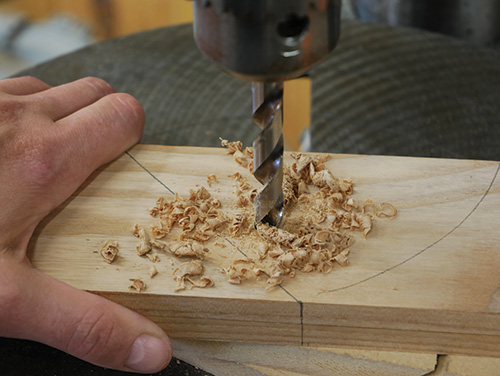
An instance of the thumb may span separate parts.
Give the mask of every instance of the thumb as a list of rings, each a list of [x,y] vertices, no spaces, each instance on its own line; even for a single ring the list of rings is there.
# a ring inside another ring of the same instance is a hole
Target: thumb
[[[59,349],[81,359],[97,365],[118,370],[146,373],[158,372],[167,366],[171,358],[172,350],[170,341],[163,330],[141,315],[96,295],[78,290],[38,271],[25,263],[16,263],[10,268],[0,268],[8,270],[5,281],[11,288],[5,288],[5,282],[0,289],[0,335],[37,341]]]

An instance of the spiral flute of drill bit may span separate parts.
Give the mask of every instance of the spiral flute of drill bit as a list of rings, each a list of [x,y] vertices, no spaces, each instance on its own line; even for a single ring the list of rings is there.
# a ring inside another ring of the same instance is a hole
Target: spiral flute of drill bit
[[[283,136],[282,132],[283,110],[282,106],[283,82],[252,82],[253,100],[253,119],[262,130],[253,142],[254,158],[254,176],[264,186],[254,200],[256,225],[262,222],[278,227],[281,223],[284,208],[282,187],[283,179]]]

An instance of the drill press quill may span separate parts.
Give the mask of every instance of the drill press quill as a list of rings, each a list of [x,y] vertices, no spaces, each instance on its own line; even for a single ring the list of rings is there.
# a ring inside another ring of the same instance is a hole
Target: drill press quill
[[[283,217],[283,136],[282,132],[283,116],[283,81],[299,77],[329,54],[336,45],[340,31],[341,0],[194,0],[194,34],[197,45],[204,55],[224,70],[237,77],[252,82],[253,108],[253,119],[262,130],[253,142],[254,156],[254,176],[264,186],[254,201],[255,209],[255,224],[262,222],[279,227]]]

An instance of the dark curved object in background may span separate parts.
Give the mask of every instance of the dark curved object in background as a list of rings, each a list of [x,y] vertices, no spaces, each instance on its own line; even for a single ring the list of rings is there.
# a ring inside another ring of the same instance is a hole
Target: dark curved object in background
[[[338,48],[328,60],[313,71],[313,111],[312,144],[314,150],[333,152],[500,160],[500,52],[440,35],[408,28],[401,28],[357,22],[345,24]]]
[[[328,58],[310,73],[313,81],[312,134],[312,151],[500,160],[500,52],[427,32],[345,20],[338,47]],[[146,114],[146,125],[143,143],[179,145],[219,146],[219,137],[241,140],[249,146],[259,130],[251,119],[252,109],[250,84],[232,78],[204,59],[194,44],[191,24],[140,33],[100,43],[25,71],[19,75],[30,74],[55,85],[90,75],[101,77],[111,83],[116,90],[130,93],[142,101]],[[123,374],[91,366],[45,346],[23,341],[0,339],[0,349],[5,360],[1,374],[16,375],[22,370],[42,376],[57,374]],[[176,361],[160,375],[204,375],[184,364],[178,367]]]
[[[463,158],[500,160],[498,141],[500,134],[500,52],[424,31],[351,21],[344,21],[338,47],[330,56],[310,73],[313,81],[312,134],[312,151]],[[252,110],[250,84],[230,77],[203,58],[194,43],[190,24],[141,33],[100,43],[25,71],[54,85],[89,75],[99,76],[109,81],[117,90],[131,93],[143,103],[147,121],[143,143],[181,145],[218,146],[220,137],[241,140],[249,146],[259,131],[251,119]]]

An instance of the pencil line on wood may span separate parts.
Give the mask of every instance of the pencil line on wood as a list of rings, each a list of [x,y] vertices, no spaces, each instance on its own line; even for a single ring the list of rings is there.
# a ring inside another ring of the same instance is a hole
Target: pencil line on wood
[[[145,171],[154,179],[165,188],[173,195],[175,195],[175,192],[171,189],[158,178],[143,165],[133,156],[127,151],[124,153],[126,154],[137,164]]]
[[[277,286],[280,288],[295,301],[299,304],[300,320],[301,333],[300,336],[300,344],[303,345],[304,332],[303,319],[303,302],[298,299],[290,292],[280,284],[280,285]],[[225,240],[232,246],[241,253],[244,257],[248,257],[240,248],[229,239],[225,236]],[[267,272],[263,271],[263,275],[264,274],[269,278],[271,277],[270,276]]]
[[[356,286],[373,279],[386,273],[393,270],[398,267],[405,264],[428,250],[436,245],[452,234],[454,232],[463,225],[468,218],[474,213],[485,198],[489,193],[493,185],[497,178],[498,174],[500,170],[500,164],[498,164],[497,168],[493,177],[488,187],[484,193],[476,204],[472,209],[458,224],[440,238],[408,258],[395,265],[362,280],[345,286],[323,292],[319,292],[318,295],[325,293],[331,293],[347,289]]]

